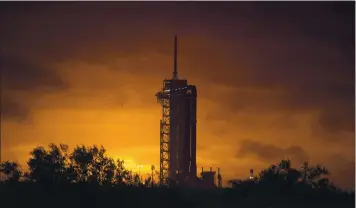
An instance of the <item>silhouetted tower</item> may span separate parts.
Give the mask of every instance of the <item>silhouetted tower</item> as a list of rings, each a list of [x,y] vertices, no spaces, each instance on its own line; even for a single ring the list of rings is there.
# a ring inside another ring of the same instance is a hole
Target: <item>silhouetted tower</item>
[[[249,178],[252,179],[254,178],[253,173],[254,175],[254,170],[252,169],[250,169],[250,174]]]
[[[218,181],[218,188],[222,188],[222,177],[220,172],[220,168],[218,168],[218,173],[217,177]]]
[[[156,94],[158,101],[162,106],[162,118],[160,124],[160,184],[172,184],[170,182],[178,182],[188,181],[188,179],[195,179],[197,174],[196,165],[196,127],[197,105],[197,93],[196,86],[192,85],[188,85],[187,80],[178,78],[177,57],[177,38],[175,35],[174,42],[174,67],[172,79],[164,80],[162,90]]]
[[[153,165],[151,165],[151,186],[153,189],[154,185],[154,174],[155,166]]]

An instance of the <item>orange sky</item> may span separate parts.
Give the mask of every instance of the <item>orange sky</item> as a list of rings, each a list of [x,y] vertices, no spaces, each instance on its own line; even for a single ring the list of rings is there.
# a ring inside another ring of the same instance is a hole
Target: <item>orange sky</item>
[[[141,171],[149,170],[151,163],[158,167],[159,157],[159,124],[161,109],[154,95],[161,88],[163,78],[171,78],[173,62],[173,35],[179,35],[179,74],[198,87],[198,109],[197,156],[198,166],[221,168],[224,179],[247,177],[251,167],[257,170],[288,156],[297,167],[304,160],[325,165],[333,173],[332,178],[337,184],[347,188],[354,187],[354,144],[355,132],[354,114],[354,12],[346,2],[339,4],[336,10],[327,2],[313,3],[295,3],[293,8],[287,3],[205,3],[117,3],[43,3],[33,4],[7,3],[0,12],[4,27],[1,37],[3,67],[2,96],[2,117],[3,159],[17,160],[24,164],[32,147],[52,143],[65,143],[73,147],[80,144],[90,145],[94,144],[103,145],[111,156],[125,159],[134,172],[136,164],[144,165]]]

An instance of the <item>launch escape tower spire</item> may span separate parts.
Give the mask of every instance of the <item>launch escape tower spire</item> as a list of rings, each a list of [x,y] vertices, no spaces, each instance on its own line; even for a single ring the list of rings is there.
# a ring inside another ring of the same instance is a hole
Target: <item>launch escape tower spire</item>
[[[164,79],[162,90],[156,94],[158,101],[162,106],[162,118],[160,122],[160,185],[172,185],[178,183],[182,183],[187,184],[195,180],[197,176],[196,157],[196,122],[197,108],[196,104],[197,100],[197,91],[195,85],[188,85],[187,80],[178,78],[177,59],[177,38],[175,35],[174,42],[174,63],[173,78],[169,80]]]
[[[177,36],[175,36],[174,41],[174,65],[173,78],[174,80],[178,80],[178,76],[177,65],[177,54],[178,56],[177,51],[177,46],[178,48],[177,43]]]

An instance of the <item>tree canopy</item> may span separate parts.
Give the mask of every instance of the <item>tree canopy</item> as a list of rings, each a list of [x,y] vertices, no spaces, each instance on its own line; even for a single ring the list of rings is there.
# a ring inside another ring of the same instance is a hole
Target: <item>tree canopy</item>
[[[126,192],[119,191],[114,193],[126,195],[132,192],[127,190],[141,190],[141,188],[149,190],[167,190],[157,184],[155,178],[159,174],[152,165],[151,169],[151,174],[148,174],[144,182],[138,174],[134,174],[126,169],[123,160],[115,160],[107,156],[105,148],[96,146],[77,146],[70,152],[67,145],[62,144],[58,145],[54,144],[50,144],[48,148],[40,147],[36,147],[30,152],[30,156],[27,162],[28,168],[28,172],[23,172],[19,164],[11,161],[7,161],[0,163],[0,171],[2,178],[0,193],[1,196],[9,196],[10,204],[15,202],[10,200],[13,197],[19,197],[18,192],[24,188],[28,191],[28,184],[31,188],[27,195],[33,197],[37,196],[39,187],[43,187],[47,190],[57,190],[56,193],[61,193],[60,197],[64,197],[69,190],[73,194],[87,193],[85,196],[87,200],[89,195],[93,190],[93,186],[100,193],[108,194],[113,192],[102,191],[109,189],[121,190],[126,190]],[[205,197],[199,195],[191,196],[193,191],[188,191],[178,192],[173,189],[169,189],[172,197],[182,197],[189,201],[190,204],[198,203],[197,200],[210,205],[216,203],[216,207],[220,207],[225,203],[230,203],[237,198],[246,197],[261,197],[269,203],[272,197],[283,195],[283,199],[296,200],[290,196],[303,195],[303,200],[309,196],[323,198],[327,197],[334,200],[336,196],[340,199],[354,199],[354,192],[350,193],[345,192],[336,187],[328,178],[330,174],[327,168],[317,164],[312,166],[306,161],[298,168],[292,168],[292,162],[289,160],[281,160],[281,161],[262,170],[252,177],[240,180],[228,180],[229,188],[220,189],[223,194],[211,195],[211,192],[198,192]],[[159,193],[160,197],[156,200],[163,200],[165,195],[159,191],[155,192],[144,192],[146,197]],[[135,202],[143,206],[142,201],[139,200]],[[57,187],[73,187],[68,189]],[[251,207],[250,201],[246,204]],[[43,190],[38,192],[44,194]],[[215,198],[220,196],[219,200]],[[215,192],[219,190],[215,188]]]

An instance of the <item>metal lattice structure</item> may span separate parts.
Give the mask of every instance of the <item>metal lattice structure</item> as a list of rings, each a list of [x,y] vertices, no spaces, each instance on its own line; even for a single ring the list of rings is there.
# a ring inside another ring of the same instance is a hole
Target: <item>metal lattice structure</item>
[[[163,82],[163,87],[156,95],[158,101],[162,107],[162,118],[160,121],[160,184],[163,185],[174,186],[182,182],[186,184],[196,179],[196,109],[197,91],[195,85],[188,85],[187,80],[178,78],[177,63],[177,37],[175,37],[174,46],[174,69],[172,79],[165,79]]]
[[[168,178],[170,154],[170,122],[171,116],[170,118],[171,110],[170,101],[170,97],[169,93],[165,93],[163,88],[163,90],[156,95],[159,103],[161,104],[162,108],[162,118],[160,122],[160,177],[160,184],[163,185],[167,184],[168,182],[167,180]]]

